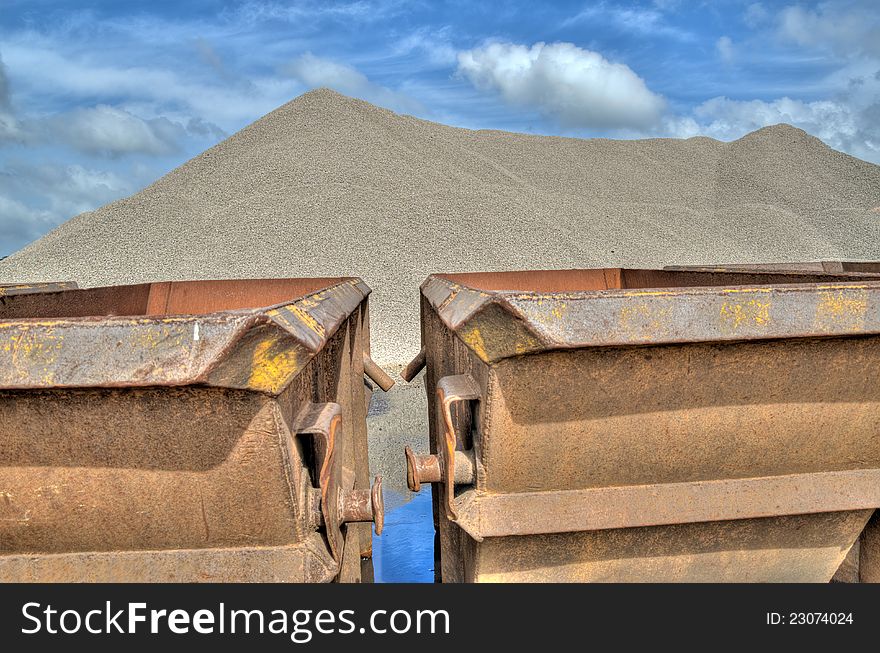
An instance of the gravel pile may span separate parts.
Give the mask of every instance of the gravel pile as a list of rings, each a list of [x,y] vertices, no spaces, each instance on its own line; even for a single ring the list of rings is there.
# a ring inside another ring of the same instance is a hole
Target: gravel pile
[[[302,95],[193,159],[135,195],[74,218],[0,263],[0,282],[74,280],[85,286],[176,279],[349,275],[362,276],[374,290],[371,303],[374,358],[383,363],[403,363],[419,349],[418,286],[431,271],[628,266],[831,259],[880,259],[880,168],[836,151],[787,124],[761,129],[729,144],[705,138],[627,141],[574,139],[459,129],[404,116],[322,89]]]

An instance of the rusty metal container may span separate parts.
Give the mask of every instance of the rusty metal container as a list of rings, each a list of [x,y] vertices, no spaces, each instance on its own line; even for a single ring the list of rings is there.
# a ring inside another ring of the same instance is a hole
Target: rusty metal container
[[[817,262],[801,262],[746,264],[737,263],[708,266],[668,266],[663,269],[670,271],[701,271],[769,273],[777,273],[781,272],[818,274],[827,273],[839,275],[844,274],[848,277],[853,277],[863,274],[880,274],[880,262],[874,261],[821,261]]]
[[[442,581],[829,581],[880,500],[880,280],[852,280],[846,275],[603,269],[539,272],[433,275],[422,285],[422,354],[403,374],[410,379],[425,362],[433,453],[421,455],[406,451],[409,488],[433,482]]]
[[[801,274],[805,272],[814,275],[825,273],[838,275],[845,274],[852,280],[876,278],[880,278],[880,261],[823,261],[813,262],[747,264],[726,264],[719,266],[671,266],[664,269],[683,271],[707,270],[734,272]],[[880,518],[876,513],[866,527],[861,536],[856,542],[832,580],[839,582],[880,582]]]
[[[45,282],[43,283],[17,284],[0,284],[0,298],[13,295],[46,292],[55,292],[65,290],[78,289],[76,282]]]
[[[0,581],[359,581],[361,557],[371,552],[371,520],[382,530],[381,480],[371,487],[367,467],[365,362],[369,366],[368,287],[359,279],[276,279],[272,280],[176,282],[10,295],[0,302]]]

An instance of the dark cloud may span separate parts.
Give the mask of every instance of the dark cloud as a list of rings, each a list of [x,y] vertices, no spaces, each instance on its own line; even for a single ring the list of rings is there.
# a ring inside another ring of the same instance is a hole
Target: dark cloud
[[[166,155],[179,151],[181,142],[187,135],[186,129],[180,124],[163,117],[146,120],[124,110],[105,105],[99,105],[94,107],[77,109],[46,118],[41,124],[34,124],[33,133],[51,140],[62,142],[77,150],[94,155],[117,156],[128,154]]]
[[[6,68],[1,55],[0,56],[0,111],[9,110],[11,107],[11,93],[9,85],[8,76],[6,72]]]
[[[7,255],[44,234],[71,216],[96,208],[108,202],[129,194],[135,190],[131,182],[114,173],[89,168],[79,165],[34,164],[19,161],[5,164],[0,169],[0,256]]]
[[[187,132],[195,136],[204,137],[209,137],[218,140],[223,140],[229,135],[217,125],[213,123],[206,121],[201,118],[191,118],[186,125]]]

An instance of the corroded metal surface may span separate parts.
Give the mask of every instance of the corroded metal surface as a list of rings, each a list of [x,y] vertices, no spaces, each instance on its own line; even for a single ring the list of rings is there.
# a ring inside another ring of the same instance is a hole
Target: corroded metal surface
[[[703,286],[676,288],[628,288],[550,293],[510,290],[486,291],[461,285],[457,280],[467,275],[456,275],[456,280],[433,276],[423,285],[423,293],[446,326],[454,330],[482,361],[489,363],[509,357],[552,349],[623,345],[649,345],[709,341],[726,341],[880,333],[880,282],[875,280],[839,282],[823,277],[820,283],[803,284],[783,275],[783,284],[760,279],[761,285]],[[713,275],[708,271],[690,276]]]
[[[825,273],[835,275],[843,273],[851,276],[853,280],[880,278],[880,261],[821,261],[819,262],[803,262],[748,264],[726,264],[715,266],[670,266],[664,269],[672,271],[732,272],[760,274],[775,274],[782,273],[798,275],[806,272],[816,275]],[[836,582],[858,582],[861,577],[875,579],[871,582],[880,582],[880,569],[872,570],[871,565],[878,565],[879,556],[872,557],[870,553],[862,560],[860,553],[861,544],[873,537],[866,527],[866,532],[853,546],[842,565],[833,578]],[[860,569],[864,564],[868,565],[866,569]]]
[[[453,469],[445,471],[442,466],[441,458],[434,454],[417,455],[407,446],[405,450],[405,457],[407,468],[407,484],[409,489],[414,492],[420,491],[422,483],[432,483],[445,482],[446,477],[451,477],[455,485],[472,485],[475,479],[475,470],[472,451],[454,450]]]
[[[338,512],[341,523],[369,522],[375,524],[376,535],[381,535],[384,527],[384,496],[382,490],[382,476],[376,476],[372,487],[368,490],[362,490],[354,489],[339,495],[339,508]]]
[[[858,568],[859,579],[861,582],[880,583],[880,511],[877,511],[868,523],[860,539],[860,552]]]
[[[239,582],[245,579],[249,582],[330,582],[338,577],[339,564],[330,556],[323,538],[316,533],[296,544],[273,546],[222,548],[147,550],[100,551],[47,554],[20,554],[0,555],[0,579],[14,579],[18,582],[131,582],[134,578],[139,582]]]
[[[194,315],[117,315],[32,317],[30,313],[23,314],[12,301],[0,309],[0,387],[8,389],[169,386],[198,384],[279,394],[323,346],[369,292],[360,280],[342,280],[330,289],[314,292],[296,301],[260,310],[251,308]],[[94,308],[114,311],[113,295],[143,291],[143,286],[111,288],[111,298],[101,297]]]
[[[389,391],[395,384],[394,380],[377,364],[372,360],[368,354],[364,354],[363,359],[364,373],[385,392]]]
[[[424,368],[426,363],[426,354],[423,346],[418,353],[405,367],[400,374],[401,378],[408,383],[412,381]]]
[[[431,276],[423,285],[422,320],[429,397],[432,450],[443,472],[434,489],[443,581],[536,580],[829,580],[880,501],[880,440],[880,281],[833,274],[617,270]],[[445,466],[450,441],[458,453],[472,452],[475,468],[473,482],[451,482]],[[466,376],[472,389],[453,409],[442,400],[451,381]]]
[[[15,284],[0,284],[0,297],[22,294],[28,294],[46,292],[56,292],[65,290],[78,289],[76,282],[45,282],[43,283]]]
[[[12,296],[0,305],[0,526],[0,579],[9,580],[200,581],[204,580],[291,581],[360,580],[360,556],[371,551],[369,524],[347,523],[381,516],[381,499],[371,500],[370,513],[344,514],[348,498],[372,497],[366,454],[366,409],[363,362],[368,340],[365,285],[357,279],[169,283]]]
[[[816,273],[876,274],[880,273],[880,262],[874,261],[821,261],[817,262],[800,262],[778,263],[746,264],[735,263],[710,266],[666,266],[664,270],[677,271],[749,272],[764,272],[773,273],[777,272]]]
[[[456,523],[477,541],[490,537],[599,530],[770,517],[782,514],[808,514],[854,510],[870,510],[880,505],[880,469],[872,469],[748,478],[645,485],[629,485],[572,490],[478,495],[473,488],[461,494],[457,503],[460,509]]]
[[[856,532],[862,528],[871,511],[849,511],[806,516],[796,515],[751,520],[706,522],[642,528],[552,534],[507,538],[488,538],[468,551],[465,558],[468,577],[483,582],[820,582],[829,579],[839,565]]]

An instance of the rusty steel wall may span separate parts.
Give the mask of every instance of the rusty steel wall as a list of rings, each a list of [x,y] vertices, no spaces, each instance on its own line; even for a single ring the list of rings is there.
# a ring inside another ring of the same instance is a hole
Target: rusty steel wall
[[[381,506],[381,496],[372,495],[367,462],[364,358],[368,336],[367,289],[361,282],[336,280],[285,305],[235,313],[207,312],[195,317],[128,317],[65,319],[59,315],[71,303],[57,294],[41,308],[54,316],[28,321],[10,298],[0,311],[0,451],[0,575],[4,581],[360,581],[362,554],[370,554],[371,531],[363,513]],[[215,288],[200,287],[197,301],[241,304],[241,288],[214,298]],[[101,305],[117,291],[73,296],[72,305]],[[152,294],[136,288],[130,296],[112,302],[132,303],[131,296]],[[322,497],[327,482],[335,491]]]
[[[486,401],[492,413],[492,432],[503,439],[483,441],[484,489],[493,493],[550,490],[572,490],[616,485],[655,484],[839,470],[880,468],[880,438],[876,438],[880,415],[880,338],[792,339],[732,343],[701,343],[632,348],[588,348],[504,359],[495,365]]]
[[[474,543],[467,579],[475,582],[825,582],[833,575],[852,543],[852,538],[864,525],[871,511],[855,511],[781,517],[527,536],[488,538],[480,544]]]
[[[823,273],[833,275],[844,273],[855,279],[867,279],[880,277],[880,262],[872,261],[821,261],[821,262],[742,264],[728,264],[716,266],[669,266],[665,270],[692,271],[741,272],[774,274],[799,275],[807,272],[814,275]],[[844,562],[832,580],[839,582],[858,582],[862,579],[872,578],[874,582],[880,582],[880,556],[872,555],[870,551],[863,556],[860,549],[871,544],[876,538],[880,537],[878,519],[872,519],[861,537],[856,541]]]
[[[429,279],[423,286],[422,313],[432,447],[443,469],[445,439],[452,430],[459,454],[472,447],[474,479],[456,486],[452,500],[447,495],[448,481],[433,485],[443,581],[542,580],[753,580],[829,581],[880,501],[880,446],[875,439],[880,421],[880,283],[823,278],[820,283],[791,285],[761,275],[751,288],[744,275],[672,272],[662,292],[652,291],[649,282],[664,281],[662,271],[623,271],[599,281],[614,292],[577,291],[529,293],[520,282],[467,286],[466,275]],[[445,422],[441,412],[446,387],[460,392]],[[700,288],[738,278],[744,285]],[[628,291],[626,277],[644,284]],[[675,290],[684,277],[689,288]]]
[[[439,318],[426,298],[421,296],[422,322],[422,341],[428,362],[425,368],[425,387],[427,393],[430,431],[429,438],[431,454],[438,454],[442,441],[443,428],[441,415],[437,409],[436,396],[437,382],[443,377],[454,374],[467,373],[478,379],[483,388],[488,382],[488,369]],[[456,524],[445,517],[441,507],[441,486],[434,483],[431,487],[434,520],[438,541],[435,547],[435,580],[439,582],[465,582],[464,552],[468,551],[469,537]],[[454,415],[457,434],[470,434],[475,426],[474,421],[480,413],[459,408]],[[466,448],[470,443],[461,441],[459,448]]]

